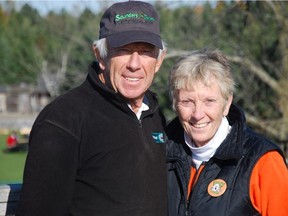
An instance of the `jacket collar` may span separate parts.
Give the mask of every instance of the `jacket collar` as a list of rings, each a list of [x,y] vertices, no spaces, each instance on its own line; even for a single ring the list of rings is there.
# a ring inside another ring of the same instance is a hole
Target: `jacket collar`
[[[244,155],[243,146],[244,141],[245,137],[245,130],[247,130],[246,120],[244,114],[244,113],[240,108],[235,105],[232,104],[229,111],[228,118],[229,123],[232,127],[230,132],[228,135],[219,147],[216,152],[214,156],[214,157],[222,160],[235,159],[241,158]]]
[[[113,90],[109,88],[104,84],[101,81],[98,76],[101,71],[98,62],[94,61],[89,65],[88,69],[88,73],[86,81],[91,87],[105,98],[109,98],[109,101],[119,108],[119,109],[127,111],[128,110],[132,112],[130,108],[127,106],[127,102],[119,94],[114,92]],[[145,98],[148,100],[145,102],[149,104],[149,110],[144,112],[149,113],[153,113],[159,107],[157,95],[149,90],[145,93]]]
[[[222,160],[236,159],[241,158],[244,154],[243,147],[242,143],[244,143],[245,135],[245,130],[247,130],[247,125],[246,127],[244,112],[237,106],[232,104],[230,108],[229,113],[227,117],[230,125],[231,125],[231,131],[218,148],[215,153],[213,157]],[[183,133],[184,135],[184,130],[180,123],[178,117],[172,122],[175,124],[174,128],[178,128],[178,130],[174,132],[178,134],[178,135],[175,139],[168,141],[167,146],[167,156],[169,160],[191,160],[191,151],[185,143]],[[177,143],[176,145],[175,140]]]

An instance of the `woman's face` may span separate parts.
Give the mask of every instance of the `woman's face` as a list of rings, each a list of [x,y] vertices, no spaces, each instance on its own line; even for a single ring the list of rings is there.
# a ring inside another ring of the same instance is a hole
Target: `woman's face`
[[[193,85],[193,89],[191,90],[180,89],[176,94],[176,110],[179,117],[181,123],[183,127],[186,132],[191,138],[197,147],[203,146],[209,142],[213,138],[219,127],[222,121],[222,117],[227,115],[229,111],[230,106],[232,102],[232,96],[229,97],[228,101],[225,100],[222,95],[218,84],[214,78],[212,78],[209,85],[205,85],[200,81],[196,81]]]

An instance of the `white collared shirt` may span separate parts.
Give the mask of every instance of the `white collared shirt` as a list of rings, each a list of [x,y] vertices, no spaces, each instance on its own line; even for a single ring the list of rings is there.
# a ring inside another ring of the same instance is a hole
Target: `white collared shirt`
[[[142,103],[142,104],[140,108],[139,108],[137,113],[136,114],[136,115],[139,120],[141,116],[143,111],[149,110],[149,106],[143,102]],[[133,112],[133,110],[130,104],[128,104],[128,106]]]

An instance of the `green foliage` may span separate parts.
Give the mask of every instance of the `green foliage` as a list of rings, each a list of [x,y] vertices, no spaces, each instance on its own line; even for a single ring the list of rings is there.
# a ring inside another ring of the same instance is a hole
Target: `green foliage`
[[[0,72],[0,84],[11,84],[25,81],[29,83],[34,83],[42,70],[43,62],[47,62],[49,73],[56,73],[62,65],[63,56],[68,55],[67,73],[65,81],[61,87],[62,92],[66,91],[82,82],[85,76],[88,63],[95,59],[91,47],[93,40],[98,38],[99,22],[102,12],[95,14],[87,8],[77,17],[63,10],[59,13],[51,12],[44,16],[40,16],[37,10],[28,5],[24,5],[19,11],[15,11],[13,3],[9,2],[8,8],[0,7],[0,59],[1,63]],[[220,48],[228,55],[246,57],[265,69],[268,74],[276,79],[281,79],[284,73],[279,72],[282,67],[283,62],[280,61],[281,55],[279,51],[279,32],[282,27],[277,23],[276,16],[267,2],[255,1],[220,1],[211,3],[207,2],[190,7],[184,6],[174,8],[164,1],[157,1],[155,6],[159,12],[161,19],[161,31],[164,39],[168,45],[168,53],[172,50],[183,50],[188,51],[208,47]],[[234,100],[256,116],[269,117],[277,117],[281,115],[277,110],[277,95],[246,68],[240,65],[233,65],[233,72],[238,84],[238,88]],[[171,109],[171,103],[168,95],[167,80],[169,72],[178,57],[166,59],[156,76],[152,89],[158,93],[160,102],[168,120],[174,117],[174,113]]]
[[[28,6],[24,6],[19,12],[12,10],[9,15],[5,14],[5,22],[1,23],[1,27],[0,42],[1,49],[0,54],[1,61],[3,64],[0,68],[0,83],[7,83],[9,84],[18,83],[22,81],[30,83],[33,83],[37,77],[37,61],[39,58],[35,44],[35,40],[37,36],[38,27],[37,25],[37,21],[40,17],[37,11],[32,9]]]

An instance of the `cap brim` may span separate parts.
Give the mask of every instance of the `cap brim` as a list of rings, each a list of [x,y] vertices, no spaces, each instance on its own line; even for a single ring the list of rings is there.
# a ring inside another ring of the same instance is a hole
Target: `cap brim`
[[[113,35],[108,35],[107,38],[109,46],[113,47],[114,48],[123,46],[131,43],[140,42],[144,42],[149,43],[161,49],[163,49],[162,42],[160,36],[152,33],[151,32],[139,31],[125,31],[127,32],[122,32],[111,34]]]

